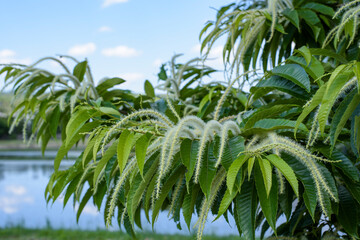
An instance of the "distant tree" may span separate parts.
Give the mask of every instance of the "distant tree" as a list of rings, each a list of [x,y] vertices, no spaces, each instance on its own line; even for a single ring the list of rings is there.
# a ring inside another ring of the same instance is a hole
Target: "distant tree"
[[[11,94],[7,93],[0,93],[0,139],[4,139],[15,138],[18,136],[21,136],[22,132],[22,128],[17,126],[14,130],[13,128],[12,134],[9,133],[10,129],[8,121],[8,116],[11,112],[12,111],[11,106],[11,100],[13,96]]]

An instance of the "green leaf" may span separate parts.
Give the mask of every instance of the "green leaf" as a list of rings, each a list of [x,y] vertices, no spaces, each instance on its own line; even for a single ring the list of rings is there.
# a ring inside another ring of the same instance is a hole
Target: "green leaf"
[[[124,130],[121,134],[119,138],[117,149],[117,156],[120,173],[122,173],[122,172],[125,167],[130,154],[132,148],[134,144],[134,133],[129,131],[130,130]]]
[[[357,85],[358,93],[360,93],[360,62],[356,62],[358,63],[354,64],[353,70],[355,75],[357,79]]]
[[[96,161],[98,151],[99,151],[100,144],[102,143],[103,139],[109,130],[108,129],[104,129],[102,130],[98,133],[96,135],[94,138],[95,140],[93,150],[93,160]]]
[[[116,153],[118,142],[118,140],[116,140],[105,152],[101,159],[98,162],[96,167],[94,171],[93,181],[93,185],[95,186],[98,179],[98,177],[108,162]]]
[[[230,189],[227,189],[221,201],[217,216],[213,221],[214,221],[221,217],[228,209],[231,203],[235,197],[238,193],[238,192],[233,190],[231,194],[229,190]]]
[[[162,206],[164,202],[170,191],[174,185],[179,179],[179,176],[183,174],[185,172],[185,168],[181,166],[178,167],[172,171],[171,175],[164,181],[164,184],[161,191],[159,198],[156,199],[155,204],[153,208],[152,217],[152,226],[154,226],[155,221]]]
[[[338,168],[345,174],[353,180],[358,182],[360,179],[360,173],[359,171],[354,165],[349,158],[340,151],[336,149],[334,149],[331,153],[328,146],[324,146],[320,147],[317,147],[316,150],[322,153],[327,159],[334,160],[341,160],[341,162],[335,162],[331,164],[335,166]]]
[[[65,192],[64,200],[63,204],[63,208],[65,207],[70,197],[75,191],[77,187],[78,183],[81,178],[81,174],[78,174],[70,183],[67,188]]]
[[[290,56],[287,60],[298,64],[302,66],[311,77],[315,80],[320,80],[322,76],[323,76],[325,71],[323,66],[321,62],[316,58],[315,57],[311,57],[311,60],[309,65],[303,57],[294,56]]]
[[[201,102],[199,104],[199,108],[198,112],[200,112],[204,109],[203,108],[206,104],[207,103],[210,101],[211,101],[210,98],[210,94],[207,94],[206,96],[202,98]]]
[[[73,71],[73,75],[77,78],[78,78],[81,83],[83,81],[87,66],[87,61],[84,61],[79,63],[74,67]]]
[[[310,92],[310,81],[308,76],[305,70],[300,65],[296,64],[287,64],[279,66],[273,68],[271,72],[275,75],[280,76],[289,80],[306,90],[308,92]]]
[[[227,182],[227,186],[230,191],[231,194],[234,186],[235,181],[239,171],[242,166],[248,159],[249,158],[245,155],[240,155],[231,165],[228,171],[226,180]]]
[[[294,197],[294,195],[289,183],[287,182],[285,182],[285,186],[284,191],[283,193],[279,194],[279,204],[281,209],[285,215],[288,222],[290,218],[292,211],[292,205]]]
[[[206,154],[204,154],[201,165],[201,169],[199,179],[199,183],[202,190],[206,197],[208,197],[210,193],[212,182],[216,173],[216,170],[215,165],[217,160],[213,154],[214,142],[212,142],[208,144],[208,145],[205,149]]]
[[[133,222],[134,218],[135,212],[139,205],[145,191],[150,182],[154,175],[157,170],[158,166],[159,154],[153,154],[146,163],[145,169],[146,171],[144,178],[143,176],[138,174],[132,182],[131,185],[129,192],[127,195],[126,204],[127,202],[127,210],[130,218]]]
[[[45,101],[41,102],[39,109],[39,113],[42,118],[42,119],[46,120],[46,109],[47,111],[49,107],[48,102],[49,101]]]
[[[319,170],[323,176],[325,182],[329,190],[335,198],[336,199],[335,202],[338,202],[338,193],[336,183],[333,175],[326,167],[321,164],[316,164]],[[329,215],[330,216],[333,212],[331,201],[332,199],[329,194],[325,191],[323,191],[325,197],[324,198],[324,207]]]
[[[81,127],[83,127],[87,120],[88,121],[89,120],[93,112],[87,107],[83,107],[85,108],[79,108],[71,117],[69,121],[66,126],[66,145],[70,145],[69,144],[71,140]]]
[[[297,98],[304,99],[306,99],[310,97],[309,93],[301,87],[297,85],[290,80],[288,80],[285,78],[278,76],[274,75],[269,78],[263,80],[258,83],[255,87],[251,88],[251,92],[254,96],[252,100],[256,100],[257,98],[262,97],[264,93],[259,94],[257,91],[261,91],[264,92],[264,88],[271,90],[274,89],[287,93]]]
[[[161,80],[166,80],[168,78],[167,75],[165,67],[165,64],[162,64],[161,68],[160,66],[160,71],[158,75],[158,78]]]
[[[207,22],[206,24],[200,32],[199,36],[199,40],[201,40],[202,36],[208,29],[208,28],[212,26],[214,24],[211,22]]]
[[[154,98],[155,96],[155,92],[153,87],[151,83],[149,82],[151,81],[146,80],[144,84],[144,89],[147,96]]]
[[[303,185],[305,190],[303,197],[304,197],[305,204],[309,212],[313,219],[315,219],[314,217],[315,211],[317,204],[317,195],[316,190],[315,183],[312,177],[311,176],[311,172],[300,162],[297,159],[290,155],[286,153],[282,153],[282,157],[285,162],[292,168],[296,176],[300,181]]]
[[[241,188],[241,193],[236,195],[234,209],[234,216],[236,224],[239,226],[245,238],[251,240],[255,240],[255,214],[258,203],[256,197],[256,189],[254,185],[253,181],[249,182],[245,180]]]
[[[312,58],[309,66],[305,66],[307,67],[305,69],[314,80],[319,80],[323,76],[325,72],[323,64],[315,57],[313,56]]]
[[[309,2],[311,3],[307,3],[301,7],[304,8],[310,9],[323,14],[326,15],[333,17],[335,13],[333,9],[330,7],[323,4],[318,3],[314,2]]]
[[[355,88],[351,93],[347,95],[336,110],[336,111],[331,122],[330,131],[330,141],[333,149],[337,140],[337,139],[341,132],[344,128],[346,123],[360,103],[360,95]]]
[[[197,199],[200,188],[200,187],[197,183],[196,185],[191,181],[189,185],[189,193],[185,195],[182,207],[182,211],[183,213],[184,219],[187,225],[189,230],[190,230],[191,219],[194,211],[194,207]]]
[[[271,179],[274,179],[273,183],[270,190],[271,190],[270,194],[267,194],[267,191],[266,182],[270,180],[264,178],[264,173],[261,169],[261,160],[258,160],[260,161],[256,162],[260,164],[255,164],[255,170],[254,174],[255,178],[256,188],[258,195],[261,208],[265,216],[267,221],[275,233],[276,233],[276,219],[278,203],[278,191],[276,177],[271,175]]]
[[[310,27],[312,29],[315,40],[316,41],[318,41],[319,36],[322,30],[322,28],[320,27],[314,26],[316,25],[312,24],[308,21],[306,21]]]
[[[125,212],[124,221],[124,227],[127,233],[131,236],[133,240],[137,240],[136,234],[135,233],[133,229],[133,225],[128,214],[126,213]],[[119,215],[121,215],[120,213]]]
[[[100,212],[103,200],[104,200],[105,195],[108,188],[108,186],[104,184],[100,184],[97,188],[97,190],[95,194],[93,195],[94,205],[96,205],[98,211]]]
[[[340,62],[341,63],[346,63],[348,62],[346,58],[339,54],[333,51],[328,49],[316,48],[310,48],[312,55],[316,55],[327,56],[332,58]]]
[[[140,173],[143,177],[143,171],[146,154],[147,150],[150,140],[146,134],[142,136],[136,141],[135,148],[136,158]]]
[[[336,200],[334,201],[337,202],[338,200],[338,193],[336,183],[334,177],[334,176],[323,164],[317,163],[319,164],[316,164],[319,170],[323,176],[326,184],[330,191],[334,196]],[[330,200],[331,200],[329,195],[327,192],[323,192],[326,194],[326,200],[328,200],[328,206],[324,206],[329,209],[330,209],[329,214],[331,214],[331,204]]]
[[[68,182],[68,172],[70,171],[66,170],[68,171],[60,171],[60,173],[61,174],[57,175],[56,183],[52,190],[51,194],[50,194],[53,201],[54,202],[55,202],[57,198],[58,198]]]
[[[16,106],[15,107],[9,115],[8,121],[8,125],[10,125],[10,122],[13,118],[15,113],[19,111],[24,107],[25,107],[28,102],[29,101],[25,100],[23,101]],[[45,120],[45,116],[44,114],[44,118]]]
[[[156,172],[154,176],[152,179],[149,184],[147,189],[146,192],[143,205],[145,213],[147,219],[149,223],[150,221],[149,213],[151,208],[150,207],[151,199],[153,195],[154,190],[157,182],[158,175]]]
[[[84,149],[83,154],[82,163],[83,169],[85,165],[91,160],[92,156],[92,152],[94,145],[96,139],[94,138],[90,139],[89,137],[87,144],[86,145],[85,151]]]
[[[298,30],[300,33],[299,21],[299,17],[297,11],[294,9],[286,8],[282,13]]]
[[[76,217],[77,223],[79,220],[79,218],[85,206],[89,200],[92,196],[93,193],[91,188],[89,188],[85,194],[83,198],[80,203],[79,208],[78,208]]]
[[[270,189],[271,191],[272,181],[272,167],[269,161],[265,159],[261,158],[258,158],[258,163],[260,167],[261,171],[265,186],[266,194],[267,198],[269,197]]]
[[[117,165],[117,159],[114,155],[113,158],[112,156],[106,165],[105,170],[105,176],[106,186],[109,188],[112,178],[112,176],[111,176]]]
[[[231,165],[237,158],[239,153],[243,151],[244,151],[244,138],[241,136],[236,136],[231,138],[226,141],[226,144],[221,161],[221,164],[227,171]],[[217,150],[215,147],[214,151]]]
[[[298,183],[298,181],[294,172],[292,168],[282,159],[278,156],[274,154],[270,154],[272,155],[267,155],[266,157],[276,168],[280,170],[280,171],[291,185],[297,197],[299,196]]]
[[[244,131],[242,134],[246,136],[249,135],[262,133],[266,131],[272,131],[282,129],[295,129],[296,123],[296,122],[291,120],[285,119],[262,119],[255,123],[253,127],[249,129]],[[307,134],[308,130],[304,124],[300,124],[299,129],[305,132]]]
[[[354,112],[352,117],[351,118],[351,126],[350,143],[354,153],[357,157],[359,156],[360,148],[360,116],[358,116],[358,112],[357,114],[359,108],[357,108]]]
[[[191,157],[192,143],[194,142],[190,139],[186,138],[181,143],[180,147],[180,151],[182,162],[186,167],[188,169],[190,169]]]
[[[125,80],[121,78],[107,78],[101,81],[100,81],[96,88],[97,92],[101,95],[103,94],[109,89],[115,86],[125,82]]]
[[[46,148],[47,145],[51,137],[50,131],[45,131],[41,136],[41,147],[42,155],[44,155]]]
[[[354,21],[354,18],[350,18],[350,20],[349,18],[345,24],[344,28],[344,32],[351,40],[353,37],[355,33],[356,35],[356,28],[357,30],[356,24],[357,26],[357,21],[358,20]]]
[[[186,139],[181,142],[180,150],[181,158],[183,163],[187,169],[186,175],[185,173],[187,187],[189,187],[189,183],[191,178],[192,178],[195,167],[196,162],[199,148],[199,141],[196,140],[192,141],[190,139]]]
[[[86,123],[83,127],[82,126],[79,130],[71,139],[68,144],[64,144],[64,142],[59,149],[56,156],[54,160],[54,168],[56,172],[59,168],[61,161],[66,155],[73,145],[80,140],[83,136],[81,133],[84,133],[89,131],[92,130],[99,125],[99,122],[95,121],[93,122]]]
[[[349,72],[341,73],[339,72],[343,72],[344,67],[340,66],[333,72],[327,84],[327,87],[322,100],[318,113],[318,120],[321,133],[324,134],[324,133],[326,122],[330,113],[331,108],[335,102],[338,95],[342,88],[347,82],[349,80],[350,76]]]
[[[254,158],[256,157],[251,157],[250,159],[249,157],[248,166],[248,181],[250,181],[251,177],[252,170],[256,159]]]
[[[289,110],[297,106],[299,106],[295,104],[277,104],[275,105],[258,109],[257,111],[248,118],[244,127],[244,129],[248,129],[253,127],[256,122],[260,120],[265,118],[269,118],[274,116],[278,116],[281,113]]]
[[[118,110],[115,109],[110,107],[100,107],[99,109],[101,112],[106,114],[109,115],[121,116]]]
[[[357,202],[359,205],[360,203],[360,184],[359,182],[355,182],[349,178],[344,174],[341,173],[341,177],[342,176],[344,180],[344,184],[349,192],[350,192],[353,197]]]
[[[139,207],[140,208],[137,208],[135,212],[134,221],[138,228],[141,228],[139,229],[144,230],[142,229],[141,216],[141,210],[143,210]]]
[[[347,233],[354,237],[358,238],[357,229],[357,225],[358,225],[356,220],[354,220],[358,218],[358,206],[347,189],[342,185],[340,185],[338,189],[339,195],[339,212],[337,217],[338,217],[339,222],[345,230],[346,232]]]
[[[320,104],[322,100],[325,93],[327,87],[326,84],[324,84],[317,90],[311,101],[309,105],[306,106],[303,110],[301,114],[298,118],[295,125],[294,134],[296,135],[297,130],[300,125],[307,116]]]
[[[307,46],[302,46],[302,47],[296,50],[295,51],[299,52],[304,58],[307,64],[308,65],[309,65],[312,59],[312,56],[310,51],[309,48],[305,47]]]
[[[311,26],[315,26],[316,24],[320,23],[320,19],[318,17],[316,13],[311,10],[305,9],[299,9],[298,11],[300,18],[304,19],[308,26],[309,24],[310,28]]]
[[[50,118],[49,124],[49,128],[51,136],[55,138],[56,140],[57,131],[59,123],[59,121],[61,113],[58,105],[53,111]]]

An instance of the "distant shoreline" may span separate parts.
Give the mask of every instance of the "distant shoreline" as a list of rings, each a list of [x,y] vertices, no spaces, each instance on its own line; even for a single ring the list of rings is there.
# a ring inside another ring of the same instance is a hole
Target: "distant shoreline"
[[[18,240],[66,240],[80,240],[84,239],[89,240],[102,240],[104,239],[109,240],[118,239],[127,240],[131,240],[132,238],[124,232],[118,231],[114,231],[98,230],[94,231],[78,230],[74,230],[60,229],[58,230],[50,228],[40,229],[28,229],[21,227],[10,227],[8,228],[0,228],[0,236],[7,239]],[[138,232],[137,236],[139,240],[166,240],[170,239],[175,240],[191,240],[195,238],[194,236],[179,235],[177,234],[173,235],[167,234],[158,234],[150,232]],[[245,239],[237,236],[222,236],[206,235],[202,238],[205,240],[220,240]]]
[[[28,143],[24,143],[24,142],[25,141],[16,139],[14,140],[0,140],[0,151],[2,151],[7,150],[5,151],[28,150],[30,151],[35,150],[41,150],[41,145],[35,142]],[[46,150],[58,150],[61,145],[61,140],[50,140],[48,144]],[[75,149],[78,150],[82,150],[85,148],[85,144],[81,142]]]

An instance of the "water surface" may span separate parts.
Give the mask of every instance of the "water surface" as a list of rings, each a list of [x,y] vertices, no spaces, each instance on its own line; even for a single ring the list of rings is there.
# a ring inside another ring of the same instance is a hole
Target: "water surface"
[[[53,171],[53,161],[41,159],[41,152],[37,151],[0,151],[0,228],[19,225],[29,228],[42,228],[50,226],[54,228],[79,229],[89,230],[104,229],[103,210],[98,212],[96,207],[90,201],[85,207],[80,218],[79,223],[76,223],[76,212],[72,206],[72,199],[70,199],[67,206],[63,209],[63,197],[61,197],[53,203],[47,205],[44,196],[44,190],[47,184],[49,178]],[[229,235],[238,235],[233,219],[229,219],[232,227],[222,217],[212,224],[211,221],[215,218],[209,215],[208,221],[205,227],[204,234]],[[181,219],[181,224],[184,230],[178,230],[175,223],[167,218],[167,212],[161,212],[155,225],[155,232],[159,233],[176,234],[190,234],[183,219]],[[148,223],[143,212],[142,221],[144,230],[151,231],[151,224]],[[61,165],[62,168],[67,168],[74,162],[71,160],[64,160]],[[56,154],[55,150],[45,153],[47,159],[54,157]],[[75,157],[80,153],[78,152],[72,152],[68,155]],[[117,230],[118,228],[116,224],[110,230]],[[192,226],[195,222],[197,217],[193,217]]]

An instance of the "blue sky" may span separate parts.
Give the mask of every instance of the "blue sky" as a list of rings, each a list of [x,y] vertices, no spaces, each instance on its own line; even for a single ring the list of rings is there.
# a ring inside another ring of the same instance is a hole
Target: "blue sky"
[[[169,60],[176,53],[185,53],[179,61],[185,61],[193,57],[199,56],[199,33],[207,20],[214,20],[216,12],[214,9],[231,2],[227,0],[183,0],[179,1],[167,0],[71,0],[31,0],[6,0],[1,2],[3,11],[0,17],[1,26],[0,51],[0,63],[16,62],[29,64],[45,56],[54,56],[58,54],[66,54],[71,55],[81,60],[88,58],[93,73],[97,81],[103,77],[122,77],[128,80],[123,87],[139,92],[143,92],[143,80],[148,79],[155,84],[159,65]],[[55,72],[59,71],[59,67],[49,63],[41,66]],[[213,56],[220,56],[220,46],[215,46]],[[220,58],[211,64],[215,67],[220,67]]]

